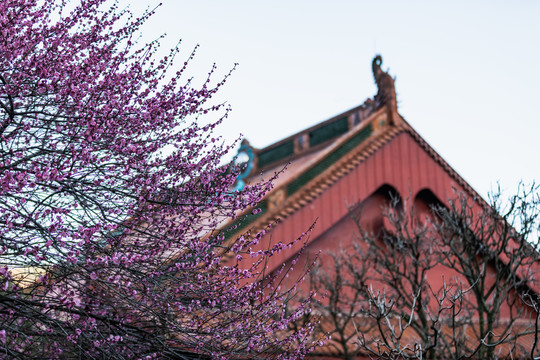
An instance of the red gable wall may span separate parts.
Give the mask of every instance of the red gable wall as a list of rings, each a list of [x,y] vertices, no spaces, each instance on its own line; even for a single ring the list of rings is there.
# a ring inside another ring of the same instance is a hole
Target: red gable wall
[[[312,243],[332,227],[335,239],[332,243],[331,249],[336,247],[338,239],[343,239],[341,232],[351,232],[334,226],[343,219],[349,217],[349,207],[359,203],[367,198],[383,185],[387,184],[396,189],[403,199],[413,198],[422,190],[427,188],[440,199],[446,199],[455,197],[455,191],[465,191],[416,141],[409,133],[403,132],[397,136],[347,174],[340,179],[312,201],[284,219],[263,238],[262,247],[266,247],[271,243],[287,240],[304,232],[317,220],[316,226],[310,236]],[[272,271],[278,269],[295,251],[286,251],[272,258],[268,268]],[[310,246],[314,251],[323,250],[316,246]]]

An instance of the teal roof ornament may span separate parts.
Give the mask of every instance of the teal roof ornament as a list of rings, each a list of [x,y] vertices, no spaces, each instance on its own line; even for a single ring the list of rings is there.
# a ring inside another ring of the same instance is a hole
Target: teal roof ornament
[[[240,167],[241,171],[237,176],[236,183],[234,190],[239,191],[243,190],[245,186],[245,182],[244,179],[248,177],[254,166],[254,152],[248,141],[245,139],[243,139],[239,149],[233,161],[235,165]]]

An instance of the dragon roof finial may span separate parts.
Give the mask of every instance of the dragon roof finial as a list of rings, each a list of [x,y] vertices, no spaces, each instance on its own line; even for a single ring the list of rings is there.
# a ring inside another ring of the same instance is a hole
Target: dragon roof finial
[[[372,65],[373,75],[378,88],[378,92],[375,98],[376,107],[379,108],[386,105],[389,109],[392,115],[397,114],[397,101],[394,80],[388,73],[382,70],[381,66],[383,61],[381,55],[376,55],[372,61]]]

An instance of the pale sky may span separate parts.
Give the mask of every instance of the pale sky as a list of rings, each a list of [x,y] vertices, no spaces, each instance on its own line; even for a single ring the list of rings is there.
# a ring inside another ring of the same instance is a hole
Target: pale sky
[[[371,59],[379,52],[383,57],[383,68],[395,77],[400,113],[452,167],[484,197],[497,181],[510,192],[515,189],[520,179],[529,182],[540,179],[540,86],[540,0],[498,1],[320,1],[162,0],[163,4],[153,19],[145,25],[143,40],[150,40],[167,33],[163,48],[169,48],[182,38],[180,59],[187,57],[196,43],[200,48],[189,73],[202,82],[214,61],[218,67],[218,76],[227,73],[235,62],[240,64],[216,100],[229,102],[233,109],[230,117],[218,131],[229,142],[242,134],[256,147],[263,147],[360,104],[377,93],[371,73]],[[152,2],[120,0],[121,7],[128,3],[137,14]]]

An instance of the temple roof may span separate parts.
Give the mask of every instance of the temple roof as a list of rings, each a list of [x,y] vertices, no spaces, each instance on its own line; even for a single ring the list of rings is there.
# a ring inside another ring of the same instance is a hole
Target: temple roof
[[[397,101],[393,78],[381,68],[382,60],[381,56],[376,56],[372,63],[373,75],[378,88],[377,94],[360,105],[261,149],[253,148],[245,138],[238,153],[243,153],[248,158],[244,173],[239,176],[237,189],[241,189],[245,184],[252,184],[269,179],[278,174],[273,188],[257,207],[261,210],[254,215],[249,208],[231,228],[231,222],[227,226],[226,236],[231,236],[248,228],[258,231],[275,220],[285,218],[314,199],[319,194],[398,135],[407,132],[444,170],[463,189],[477,199],[481,198],[433,149],[405,120],[397,111]]]
[[[394,79],[386,72],[381,69],[382,59],[377,55],[372,64],[375,81],[378,87],[377,94],[360,105],[261,149],[254,148],[244,139],[239,152],[247,156],[244,173],[239,176],[237,185],[254,184],[278,175],[273,187],[256,207],[261,211],[247,210],[236,219],[226,224],[223,228],[226,237],[233,241],[236,235],[250,233],[254,234],[268,228],[268,224],[280,223],[266,231],[258,246],[264,250],[275,242],[294,237],[302,233],[312,225],[315,218],[319,219],[302,251],[306,259],[322,251],[329,251],[343,240],[346,229],[343,219],[350,217],[348,206],[362,202],[379,188],[389,184],[397,189],[403,195],[412,197],[427,188],[438,198],[448,201],[455,192],[464,193],[480,207],[490,206],[478,194],[413,128],[398,112]],[[269,274],[289,262],[302,245],[297,243],[288,252],[276,253],[267,265]],[[314,353],[329,359],[339,355],[339,344],[332,339]],[[516,339],[514,354],[523,354],[524,349],[530,349],[535,339],[534,335],[528,334]],[[364,320],[360,321],[366,328],[361,330],[371,342],[378,332],[370,330],[374,324]],[[331,333],[336,325],[326,316],[321,316],[321,327]],[[409,329],[403,336],[403,341],[412,344],[416,343],[415,332]],[[514,329],[520,334],[531,330],[529,323],[516,323]],[[523,270],[519,275],[538,274],[540,270],[537,264]],[[466,340],[473,341],[474,326],[462,329]],[[350,326],[343,331],[346,337],[354,335],[359,329]],[[528,285],[535,293],[539,293],[539,283],[533,282]],[[452,330],[446,325],[441,328],[443,335]],[[351,344],[351,352],[357,351],[356,345]],[[501,350],[507,357],[509,349]]]

